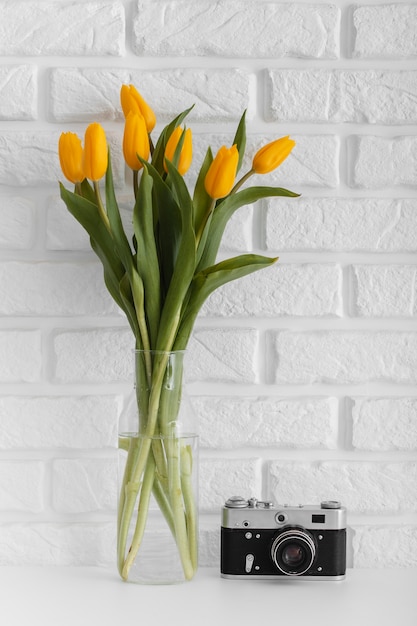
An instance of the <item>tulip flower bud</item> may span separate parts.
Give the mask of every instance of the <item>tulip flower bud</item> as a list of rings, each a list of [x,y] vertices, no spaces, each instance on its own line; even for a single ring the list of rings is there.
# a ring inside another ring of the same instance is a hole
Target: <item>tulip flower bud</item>
[[[81,141],[79,137],[74,133],[69,132],[65,133],[62,133],[59,139],[59,157],[61,168],[65,177],[71,182],[75,184],[83,181],[85,177],[82,164],[83,158],[83,153]]]
[[[156,123],[156,117],[154,112],[133,85],[122,85],[120,95],[122,108],[125,118],[127,118],[129,112],[141,114],[145,120],[147,130],[148,134],[152,131]]]
[[[97,123],[92,123],[86,129],[84,141],[83,168],[85,177],[93,181],[98,181],[104,176],[107,170],[108,162],[108,150],[105,132],[102,126]]]
[[[123,141],[123,150],[125,161],[131,169],[137,171],[142,168],[142,164],[138,157],[139,155],[143,160],[148,160],[150,151],[149,138],[146,126],[145,120],[142,115],[130,111],[126,117]]]
[[[226,146],[222,146],[208,169],[205,179],[205,190],[212,199],[216,199],[224,197],[232,190],[236,174],[239,157],[237,146],[233,145],[229,150]]]
[[[252,168],[255,173],[260,174],[269,173],[280,165],[289,155],[295,145],[295,141],[286,136],[276,140],[262,147],[255,155],[253,159]]]
[[[192,134],[191,129],[186,129],[184,130],[178,126],[174,130],[170,136],[166,145],[165,154],[165,158],[170,161],[173,162],[176,150],[183,134],[185,132],[184,139],[178,161],[177,168],[181,175],[185,174],[188,170],[191,164],[192,158]],[[164,162],[165,172],[167,169]]]

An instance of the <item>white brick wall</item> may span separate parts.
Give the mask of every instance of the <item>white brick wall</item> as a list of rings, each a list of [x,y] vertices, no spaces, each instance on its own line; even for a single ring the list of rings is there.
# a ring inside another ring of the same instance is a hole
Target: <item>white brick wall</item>
[[[217,566],[219,555],[219,507],[225,498],[236,493],[296,503],[339,497],[349,506],[349,564],[358,567],[417,566],[417,329],[416,322],[417,182],[417,8],[414,2],[356,4],[341,0],[330,3],[232,0],[0,1],[0,563],[105,564],[114,561],[115,471],[118,414],[132,377],[131,332],[104,288],[100,266],[90,249],[87,236],[65,210],[58,193],[57,139],[62,130],[82,131],[93,120],[104,123],[110,142],[118,193],[128,207],[130,194],[120,149],[123,124],[118,92],[122,83],[134,83],[156,109],[159,131],[163,124],[193,103],[194,165],[189,177],[191,184],[209,141],[214,149],[230,141],[243,109],[247,108],[249,154],[276,137],[290,133],[297,141],[296,150],[267,181],[303,193],[300,199],[273,199],[239,210],[227,228],[221,254],[255,251],[280,256],[279,264],[217,291],[204,306],[190,344],[186,371],[191,399],[200,423],[201,563]]]

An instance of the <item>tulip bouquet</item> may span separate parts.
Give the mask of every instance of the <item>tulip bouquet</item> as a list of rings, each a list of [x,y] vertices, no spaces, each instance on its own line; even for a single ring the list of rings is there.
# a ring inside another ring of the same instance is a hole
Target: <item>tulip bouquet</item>
[[[199,310],[209,295],[223,284],[269,266],[277,260],[255,254],[245,254],[215,262],[226,224],[236,210],[261,198],[276,196],[298,196],[283,188],[256,186],[239,189],[252,175],[268,173],[280,165],[296,144],[287,136],[266,145],[255,154],[250,170],[238,179],[246,145],[245,112],[240,120],[231,147],[222,146],[214,157],[210,146],[202,163],[191,195],[183,177],[192,161],[192,132],[181,125],[191,109],[183,112],[164,128],[155,144],[150,136],[157,122],[153,111],[132,84],[121,87],[121,103],[125,118],[123,142],[124,160],[133,173],[133,240],[129,241],[124,229],[114,189],[110,154],[103,128],[97,123],[90,124],[85,132],[84,147],[76,133],[62,133],[59,142],[59,158],[64,175],[76,187],[70,192],[60,183],[61,196],[69,211],[89,234],[92,248],[102,262],[105,283],[111,295],[126,315],[135,339],[135,347],[145,355],[137,375],[137,388],[148,390],[138,400],[138,436],[132,438],[126,448],[128,453],[119,506],[118,527],[118,566],[122,578],[126,579],[140,547],[148,513],[149,497],[152,492],[175,538],[186,580],[192,577],[196,567],[196,533],[192,499],[184,468],[192,463],[189,450],[178,450],[174,442],[178,441],[175,420],[180,393],[172,394],[164,383],[169,354],[186,348]],[[171,442],[162,449],[158,437]],[[134,518],[133,535],[128,539],[128,530]],[[169,463],[172,456],[182,459],[179,464]],[[103,196],[101,180],[105,176]],[[165,417],[170,403],[170,417]]]

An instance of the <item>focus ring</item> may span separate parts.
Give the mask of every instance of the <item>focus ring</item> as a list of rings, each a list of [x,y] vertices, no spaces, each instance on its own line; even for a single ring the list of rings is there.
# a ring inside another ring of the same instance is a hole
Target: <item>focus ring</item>
[[[312,565],[314,561],[316,550],[314,542],[310,535],[303,531],[294,528],[292,529],[284,530],[275,540],[271,549],[271,555],[274,563],[279,570],[286,575],[298,576],[304,574]],[[291,544],[291,542],[297,545],[301,544],[308,549],[309,555],[307,559],[307,564],[303,564],[302,570],[293,571],[287,570],[279,556],[286,544]]]

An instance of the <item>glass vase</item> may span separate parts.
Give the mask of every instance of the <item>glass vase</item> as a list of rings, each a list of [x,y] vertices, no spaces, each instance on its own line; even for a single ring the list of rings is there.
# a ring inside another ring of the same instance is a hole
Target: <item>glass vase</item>
[[[192,579],[197,569],[198,544],[198,438],[193,412],[184,389],[183,380],[184,351],[170,352],[146,351],[136,350],[135,355],[135,384],[134,389],[121,416],[119,428],[119,473],[118,530],[118,569],[123,580],[147,584],[172,584]]]

